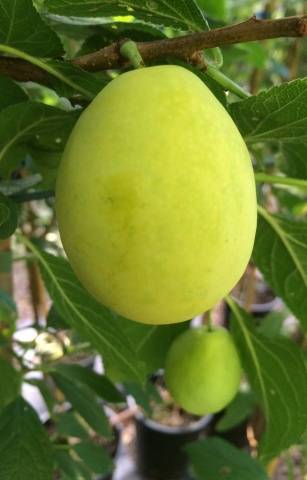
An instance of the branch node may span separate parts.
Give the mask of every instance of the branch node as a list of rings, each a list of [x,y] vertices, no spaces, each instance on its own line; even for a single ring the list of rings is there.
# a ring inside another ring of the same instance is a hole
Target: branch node
[[[132,65],[135,69],[141,68],[145,66],[144,63],[143,59],[140,53],[137,45],[134,41],[130,40],[125,40],[127,41],[122,42],[120,48],[120,54],[124,57],[129,60]]]
[[[298,23],[298,32],[300,36],[306,36],[307,34],[307,17],[304,17],[300,19]]]

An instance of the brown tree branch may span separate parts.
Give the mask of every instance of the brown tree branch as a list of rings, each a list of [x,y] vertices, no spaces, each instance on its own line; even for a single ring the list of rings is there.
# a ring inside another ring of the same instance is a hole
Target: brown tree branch
[[[23,82],[24,81],[31,81],[39,83],[48,85],[50,83],[50,79],[49,75],[45,71],[34,65],[22,59],[2,56],[0,56],[0,74],[8,76],[12,78],[17,81]]]
[[[246,21],[241,23],[204,32],[196,33],[171,39],[166,39],[149,42],[142,42],[136,43],[144,62],[168,56],[183,58],[188,58],[194,53],[203,49],[232,44],[237,43],[268,39],[280,37],[299,37],[307,35],[307,15],[299,17],[289,17],[276,20],[259,20],[254,17]],[[119,50],[119,45],[115,43],[96,52],[75,59],[74,63],[84,69],[94,71],[121,66],[124,63]]]
[[[169,39],[165,39],[148,42],[141,42],[137,43],[140,53],[145,62],[161,58],[172,57],[188,60],[198,51],[209,48],[237,43],[263,40],[282,37],[300,37],[307,36],[307,15],[271,20],[260,20],[253,17],[245,22],[212,30]],[[126,61],[120,54],[120,43],[116,42],[98,51],[74,59],[72,63],[88,71],[98,71],[106,69],[120,68],[126,65]],[[39,68],[20,60],[0,56],[0,72],[20,81],[32,80],[41,83],[48,83],[48,75]]]

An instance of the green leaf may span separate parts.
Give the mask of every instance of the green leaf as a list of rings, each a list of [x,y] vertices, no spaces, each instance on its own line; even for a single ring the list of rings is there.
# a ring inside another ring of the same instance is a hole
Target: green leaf
[[[37,387],[41,394],[48,410],[51,416],[52,416],[53,412],[53,409],[55,405],[55,400],[53,396],[52,392],[47,383],[46,379],[28,378],[27,377],[24,381],[31,385]]]
[[[0,175],[3,180],[11,180],[13,174],[15,170],[19,169],[22,163],[26,157],[28,152],[25,145],[21,144],[13,146],[9,149],[4,157],[1,161],[0,166]],[[23,180],[26,178],[28,177],[24,177]],[[0,116],[1,118],[1,113]]]
[[[95,473],[100,474],[105,474],[111,472],[113,469],[113,464],[111,458],[103,448],[102,446],[94,444],[88,441],[89,442],[82,442],[75,445],[73,449],[84,463],[88,467]]]
[[[31,0],[0,0],[0,43],[22,50],[30,54],[43,57],[53,56],[57,56],[61,55],[63,51],[61,43],[59,39],[56,35],[44,22],[36,11]]]
[[[21,384],[21,376],[10,363],[0,357],[0,411],[5,407],[11,402],[16,399],[20,392]]]
[[[106,376],[98,374],[89,368],[78,365],[64,363],[60,363],[55,366],[55,370],[59,372],[63,375],[69,378],[73,379],[86,385],[101,398],[109,402],[123,402],[123,397],[113,384]]]
[[[48,12],[63,16],[86,17],[103,17],[126,16],[133,16],[140,20],[153,24],[175,27],[187,30],[204,30],[209,27],[201,11],[194,0],[127,0],[109,0],[105,1],[97,0],[68,0],[64,2],[61,0],[49,0],[45,2],[45,6]]]
[[[1,461],[0,476],[0,480],[52,480],[52,459],[51,452],[52,448],[47,435],[36,413],[29,404],[25,402],[22,398],[19,398],[4,409],[0,416],[0,455]]]
[[[263,274],[266,280],[301,322],[305,330],[307,330],[307,221],[303,220],[292,220],[284,218],[280,216],[272,215],[259,206],[259,215],[256,238],[253,254],[254,261]]]
[[[266,429],[259,446],[259,452],[262,459],[267,461],[276,456],[283,450],[289,447],[297,442],[306,429],[307,419],[306,401],[307,395],[307,371],[302,352],[299,347],[288,339],[281,337],[273,339],[260,334],[252,327],[253,319],[243,310],[238,307],[234,302],[229,300],[233,316],[233,333],[241,358],[243,367],[247,374],[251,385],[263,408],[266,419]]]
[[[42,190],[55,190],[56,178],[57,178],[58,170],[62,155],[62,152],[47,151],[34,149],[31,149],[31,155],[32,159],[31,170],[34,173],[38,173],[41,177],[41,181],[39,187]]]
[[[111,435],[110,427],[102,407],[98,402],[96,397],[88,387],[78,382],[69,379],[65,376],[57,372],[52,372],[51,375],[56,384],[76,411],[81,415],[91,428],[96,432],[105,437],[110,437]]]
[[[12,252],[9,250],[2,250],[4,251],[0,251],[0,273],[9,273],[11,272],[12,264]],[[3,292],[3,290],[0,290],[0,300],[4,299],[3,298],[3,293],[6,298],[4,298],[5,301],[16,310],[16,306],[13,300],[11,299],[9,300],[5,294],[7,292]]]
[[[223,432],[235,427],[241,423],[249,417],[253,411],[256,403],[253,393],[248,391],[249,392],[240,392],[231,403],[227,406],[225,413],[222,417],[218,422],[215,429],[219,432]]]
[[[10,105],[26,101],[27,97],[25,93],[21,87],[16,83],[8,77],[4,76],[0,76],[0,110],[4,109]]]
[[[51,79],[51,85],[56,91],[59,96],[70,97],[77,93],[80,93],[89,99],[92,99],[110,82],[111,78],[107,73],[101,73],[97,74],[88,72],[72,64],[53,60],[44,62],[45,66],[50,67]]]
[[[5,292],[5,291],[0,289],[0,319],[1,331],[6,327],[10,327],[13,331],[17,316],[17,312],[15,303],[12,297]],[[11,252],[0,252],[0,263],[1,267],[0,269],[0,273],[6,272],[10,272],[11,266]],[[4,263],[8,262],[7,267]]]
[[[194,442],[188,445],[186,449],[196,475],[196,479],[203,480],[237,480],[241,479],[248,480],[268,480],[268,476],[260,463],[245,452],[236,448],[230,444],[219,438],[212,437]]]
[[[59,313],[57,311],[54,305],[52,305],[48,313],[47,318],[47,326],[53,328],[57,330],[65,330],[69,328],[68,324],[63,317],[61,317]]]
[[[263,44],[256,42],[251,42],[249,43],[235,44],[227,47],[226,49],[223,49],[224,60],[227,65],[231,65],[235,62],[244,62],[250,66],[259,69],[264,69],[266,64],[267,58],[267,51]]]
[[[17,204],[8,197],[4,195],[0,191],[0,240],[5,239],[11,236],[15,231],[17,227],[18,221],[18,208]]]
[[[261,321],[257,329],[259,333],[269,337],[273,338],[282,334],[282,328],[285,320],[288,314],[287,309],[284,309],[280,311],[273,311],[266,315]]]
[[[149,41],[157,39],[161,39],[166,37],[161,29],[148,24],[132,22],[127,23],[125,22],[114,22],[110,23],[104,24],[93,29],[94,33],[87,38],[78,52],[78,56],[84,55],[100,49],[108,45],[113,42],[123,38],[128,38],[136,42],[141,41]]]
[[[300,79],[274,87],[255,96],[242,101],[231,104],[230,109],[231,114],[241,133],[248,143],[266,142],[272,142],[284,144],[297,144],[297,142],[307,143],[307,78]]]
[[[132,396],[138,406],[142,408],[146,414],[149,418],[152,414],[151,402],[152,400],[161,401],[161,399],[154,385],[148,382],[145,386],[141,385],[137,383],[124,383],[124,387],[126,394]]]
[[[279,162],[279,169],[289,177],[305,179],[307,178],[307,160],[306,162],[307,154],[307,141],[302,141],[298,141],[294,143],[289,143],[283,144],[282,149],[282,154],[283,154],[281,162]]]
[[[227,6],[228,0],[196,0],[196,2],[199,6],[199,7],[205,11],[205,14],[216,19],[225,20],[227,16]]]
[[[0,165],[12,147],[18,144],[28,142],[38,137],[36,136],[45,135],[54,145],[55,149],[59,149],[59,145],[63,149],[68,136],[77,118],[77,112],[66,112],[56,108],[42,104],[29,101],[10,106],[0,112]]]
[[[189,322],[183,322],[179,324],[167,325],[147,325],[132,321],[119,316],[116,317],[116,324],[120,331],[124,332],[126,338],[135,352],[139,360],[144,362],[148,375],[164,367],[165,359],[169,348],[173,340],[188,327]]]
[[[142,381],[144,377],[144,372],[143,365],[141,365],[134,350],[129,344],[124,334],[121,332],[116,323],[116,317],[108,309],[101,305],[91,296],[84,289],[76,277],[67,261],[63,258],[53,256],[42,251],[31,243],[29,247],[35,255],[39,262],[46,286],[58,312],[83,338],[88,339],[101,355],[115,365],[120,373],[123,379],[129,379]]]
[[[62,451],[55,448],[54,457],[57,467],[59,467],[64,476],[61,476],[61,480],[92,480],[92,476],[89,471],[88,471],[82,466],[81,462],[77,462],[76,459],[71,456],[70,452]]]
[[[57,430],[60,435],[71,437],[83,438],[88,439],[89,435],[85,428],[82,425],[74,412],[71,411],[60,415],[58,418]]]

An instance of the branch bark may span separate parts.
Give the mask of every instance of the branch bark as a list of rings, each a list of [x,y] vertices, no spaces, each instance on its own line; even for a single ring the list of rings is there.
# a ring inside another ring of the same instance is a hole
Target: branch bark
[[[260,20],[255,17],[241,23],[204,32],[195,33],[171,39],[165,39],[148,42],[138,42],[137,46],[144,61],[147,62],[161,58],[170,57],[191,60],[194,54],[201,50],[231,44],[284,37],[302,37],[307,36],[307,15],[303,15],[272,20]],[[74,59],[72,63],[88,71],[98,71],[107,69],[122,68],[128,64],[120,53],[121,42],[116,42],[102,49],[87,55]],[[36,81],[40,83],[48,84],[48,75],[39,68],[31,65],[27,62],[6,57],[0,57],[0,72],[20,81]]]

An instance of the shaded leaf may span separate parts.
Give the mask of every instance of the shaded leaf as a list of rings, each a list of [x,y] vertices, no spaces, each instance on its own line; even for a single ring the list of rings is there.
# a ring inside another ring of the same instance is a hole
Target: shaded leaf
[[[109,437],[111,434],[110,427],[102,407],[98,402],[95,395],[91,391],[90,389],[83,384],[70,380],[65,376],[57,372],[52,372],[51,375],[56,384],[76,411],[83,417],[91,428],[96,432],[105,437]]]
[[[127,340],[136,354],[138,359],[144,363],[147,373],[152,373],[159,369],[164,367],[165,359],[170,346],[173,340],[188,327],[189,322],[182,322],[178,324],[166,325],[147,325],[132,321],[118,315],[116,315],[115,322],[118,329],[124,333]]]
[[[147,41],[165,38],[165,35],[162,30],[151,25],[134,22],[129,23],[123,22],[111,22],[113,23],[100,25],[93,28],[93,34],[89,35],[78,52],[78,56],[84,55],[100,49],[119,39],[128,38],[134,41]]]
[[[289,143],[283,144],[282,149],[282,153],[283,155],[282,160],[279,164],[280,169],[288,176],[296,178],[307,179],[307,140],[303,140],[293,143]]]
[[[21,87],[11,79],[8,77],[0,75],[0,110],[7,107],[12,104],[23,102],[27,100],[27,96]]]
[[[1,461],[0,476],[0,480],[6,480],[10,479],[19,480],[52,480],[52,463],[51,446],[46,432],[41,424],[39,419],[36,413],[29,404],[25,402],[22,398],[19,398],[8,405],[2,412],[0,416],[0,455]]]
[[[82,69],[77,66],[67,62],[53,61],[44,62],[52,69],[53,75],[51,79],[51,85],[57,92],[59,96],[70,97],[77,93],[80,93],[89,99],[92,99],[110,82],[111,78],[107,73],[101,73],[97,74],[88,72]]]
[[[241,358],[243,367],[247,374],[251,385],[263,408],[266,419],[266,428],[259,446],[259,453],[263,460],[267,461],[276,456],[283,450],[297,442],[306,429],[307,421],[306,399],[307,395],[307,370],[302,352],[299,347],[288,339],[281,337],[273,339],[260,334],[252,327],[253,319],[233,302],[229,300],[233,316],[233,333]]]
[[[88,438],[89,435],[85,428],[81,424],[76,415],[73,411],[72,411],[61,414],[58,419],[57,430],[60,435],[69,436],[67,437]]]
[[[227,6],[228,0],[196,0],[196,2],[199,6],[201,8],[205,11],[205,14],[216,19],[225,20],[227,16]]]
[[[11,236],[15,231],[17,227],[18,221],[18,208],[17,204],[8,197],[4,195],[0,191],[0,240],[5,239]]]
[[[203,480],[236,480],[240,479],[249,480],[268,480],[268,477],[263,467],[258,461],[254,459],[247,453],[233,446],[229,443],[219,438],[212,437],[194,442],[188,445],[186,449],[196,475],[196,479]]]
[[[116,324],[116,318],[108,309],[101,305],[91,296],[84,289],[76,277],[67,261],[63,258],[48,254],[42,251],[31,243],[29,246],[39,262],[46,286],[58,312],[70,325],[86,339],[88,339],[99,352],[112,363],[115,364],[123,379],[133,379],[138,381],[142,381],[144,377],[144,370],[138,359],[134,350],[127,341],[125,335],[121,332]]]
[[[41,190],[55,190],[55,187],[58,170],[62,155],[62,152],[47,151],[41,150],[31,149],[31,154],[32,160],[31,167],[31,171],[38,173],[41,177],[41,181],[39,186]]]
[[[253,393],[248,391],[249,392],[240,392],[235,398],[227,407],[225,413],[222,417],[218,422],[215,429],[219,432],[223,432],[235,427],[241,423],[249,417],[253,411],[256,404],[255,399]]]
[[[59,56],[63,51],[61,43],[57,36],[43,21],[35,9],[31,0],[0,0],[0,43],[22,50],[30,54],[43,57]]]
[[[63,451],[59,449],[55,449],[54,456],[55,461],[58,468],[60,468],[61,472],[64,473],[64,476],[61,476],[61,480],[92,480],[92,476],[90,472],[85,469],[80,462],[78,462],[71,456],[70,452]]]
[[[282,328],[285,320],[288,315],[287,309],[284,309],[280,311],[272,311],[263,318],[260,323],[257,329],[258,332],[266,336],[273,338],[282,334]]]
[[[15,370],[12,365],[5,360],[0,357],[0,411],[11,402],[20,394],[21,384],[21,377],[20,373]]]
[[[123,397],[110,380],[106,376],[99,374],[88,368],[78,365],[60,363],[55,366],[55,370],[59,372],[63,375],[74,380],[82,383],[88,386],[92,390],[100,397],[105,400],[109,402],[119,402],[123,401]]]
[[[46,380],[47,379],[29,378],[25,378],[25,382],[26,382],[38,388],[43,399],[50,414],[51,416],[53,413],[53,409],[55,404],[55,400]]]
[[[29,142],[39,135],[44,135],[51,140],[56,148],[59,148],[59,144],[63,148],[70,132],[77,118],[76,112],[66,112],[56,108],[42,104],[29,101],[10,106],[0,112],[0,165],[3,160],[12,147],[21,143]]]
[[[287,219],[280,216],[272,215],[259,206],[259,215],[256,238],[253,254],[253,258],[257,266],[263,274],[266,280],[301,322],[305,330],[307,330],[307,222],[303,220],[300,221]]]
[[[13,332],[17,316],[17,312],[15,303],[12,297],[5,292],[5,291],[0,289],[0,322],[2,333],[5,326],[10,327]],[[9,252],[0,252],[0,274],[4,272],[10,272],[11,266],[11,255],[5,255]]]
[[[44,5],[50,13],[64,16],[85,17],[107,17],[132,15],[138,19],[149,23],[180,28],[187,30],[203,30],[209,27],[201,11],[194,0],[123,0],[119,2],[116,0],[107,0],[103,2],[100,0],[68,0],[64,2],[61,0],[48,0]]]
[[[111,472],[113,468],[113,464],[111,458],[103,448],[102,446],[94,444],[88,441],[89,442],[82,442],[75,445],[73,449],[84,463],[88,467],[95,473],[100,474],[105,474]]]
[[[248,143],[265,142],[279,142],[283,144],[302,142],[307,143],[307,78],[305,79],[300,79],[271,88],[257,95],[242,101],[234,103],[230,105],[230,112],[242,135]]]
[[[63,317],[60,316],[56,309],[54,305],[52,305],[48,313],[47,318],[47,326],[53,328],[57,330],[65,330],[69,328],[68,324]]]

